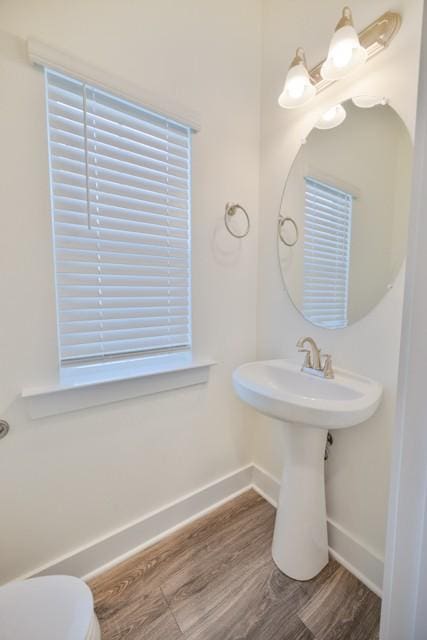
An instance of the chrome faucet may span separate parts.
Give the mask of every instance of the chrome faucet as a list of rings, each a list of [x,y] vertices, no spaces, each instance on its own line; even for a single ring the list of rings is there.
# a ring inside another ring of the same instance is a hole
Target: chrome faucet
[[[304,362],[301,368],[302,371],[309,370],[309,373],[322,376],[329,379],[335,378],[332,366],[332,357],[328,354],[323,355],[324,360],[322,364],[322,357],[321,352],[313,338],[309,337],[299,338],[296,344],[299,351],[305,353],[305,357]],[[304,347],[307,343],[310,348]]]

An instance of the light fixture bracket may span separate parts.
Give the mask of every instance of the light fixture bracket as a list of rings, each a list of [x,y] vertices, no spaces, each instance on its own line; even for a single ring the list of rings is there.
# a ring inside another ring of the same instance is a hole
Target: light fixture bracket
[[[296,51],[295,57],[293,59],[290,65],[289,69],[290,69],[300,64],[307,68],[306,59],[305,53],[303,48],[302,47],[298,47]]]
[[[354,26],[353,23],[352,14],[351,9],[347,6],[343,8],[342,16],[336,26],[335,31],[337,31],[342,28],[346,26]]]
[[[391,41],[395,37],[399,30],[401,25],[401,17],[399,13],[388,11],[381,16],[369,25],[358,34],[360,43],[367,51],[369,60],[382,51]],[[321,77],[320,70],[324,60],[323,60],[308,72],[318,94],[319,93],[335,82],[335,80],[326,80]],[[346,6],[343,11],[343,15],[337,25],[336,30],[344,26],[352,25],[351,10]]]

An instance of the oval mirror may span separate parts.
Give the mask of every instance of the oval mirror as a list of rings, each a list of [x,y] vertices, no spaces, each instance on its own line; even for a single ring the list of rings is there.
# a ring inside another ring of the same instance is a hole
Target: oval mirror
[[[412,158],[412,144],[410,136],[401,118],[388,104],[373,104],[376,100],[364,100],[355,98],[327,111],[310,133],[294,161],[283,192],[278,224],[278,246],[281,271],[286,288],[294,304],[307,320],[318,326],[333,329],[346,327],[366,315],[381,299],[394,282],[405,256],[410,198]]]

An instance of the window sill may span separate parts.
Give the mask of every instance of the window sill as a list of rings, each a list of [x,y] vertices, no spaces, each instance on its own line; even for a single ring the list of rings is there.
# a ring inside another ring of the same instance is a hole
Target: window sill
[[[27,389],[23,390],[22,395],[31,418],[35,419],[69,412],[119,401],[208,382],[209,368],[216,363],[212,361],[197,361],[177,358],[167,361],[143,363],[130,364],[126,366],[126,374],[121,370],[114,367],[105,367],[101,377],[92,377],[88,371],[80,371],[79,375],[72,375],[68,372],[61,376],[61,383],[40,388]]]

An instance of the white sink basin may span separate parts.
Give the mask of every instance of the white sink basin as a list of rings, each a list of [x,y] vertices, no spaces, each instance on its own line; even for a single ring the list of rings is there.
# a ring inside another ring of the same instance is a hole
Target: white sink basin
[[[309,580],[319,573],[328,562],[328,550],[324,472],[324,454],[328,430],[350,427],[365,421],[375,412],[381,400],[382,386],[377,382],[347,371],[334,369],[335,379],[322,378],[300,370],[300,365],[293,361],[285,359],[246,363],[235,370],[233,376],[234,387],[240,399],[263,413],[283,421],[283,427],[285,442],[284,467],[274,533],[272,555],[278,567],[287,575],[298,580]]]
[[[233,375],[234,388],[241,399],[259,411],[272,417],[286,421],[305,424],[326,429],[337,429],[353,426],[367,420],[376,410],[381,400],[382,388],[380,384],[372,380],[344,370],[334,369],[335,379],[321,378],[306,372],[301,372],[301,366],[293,361],[284,359],[247,363],[237,368]]]

